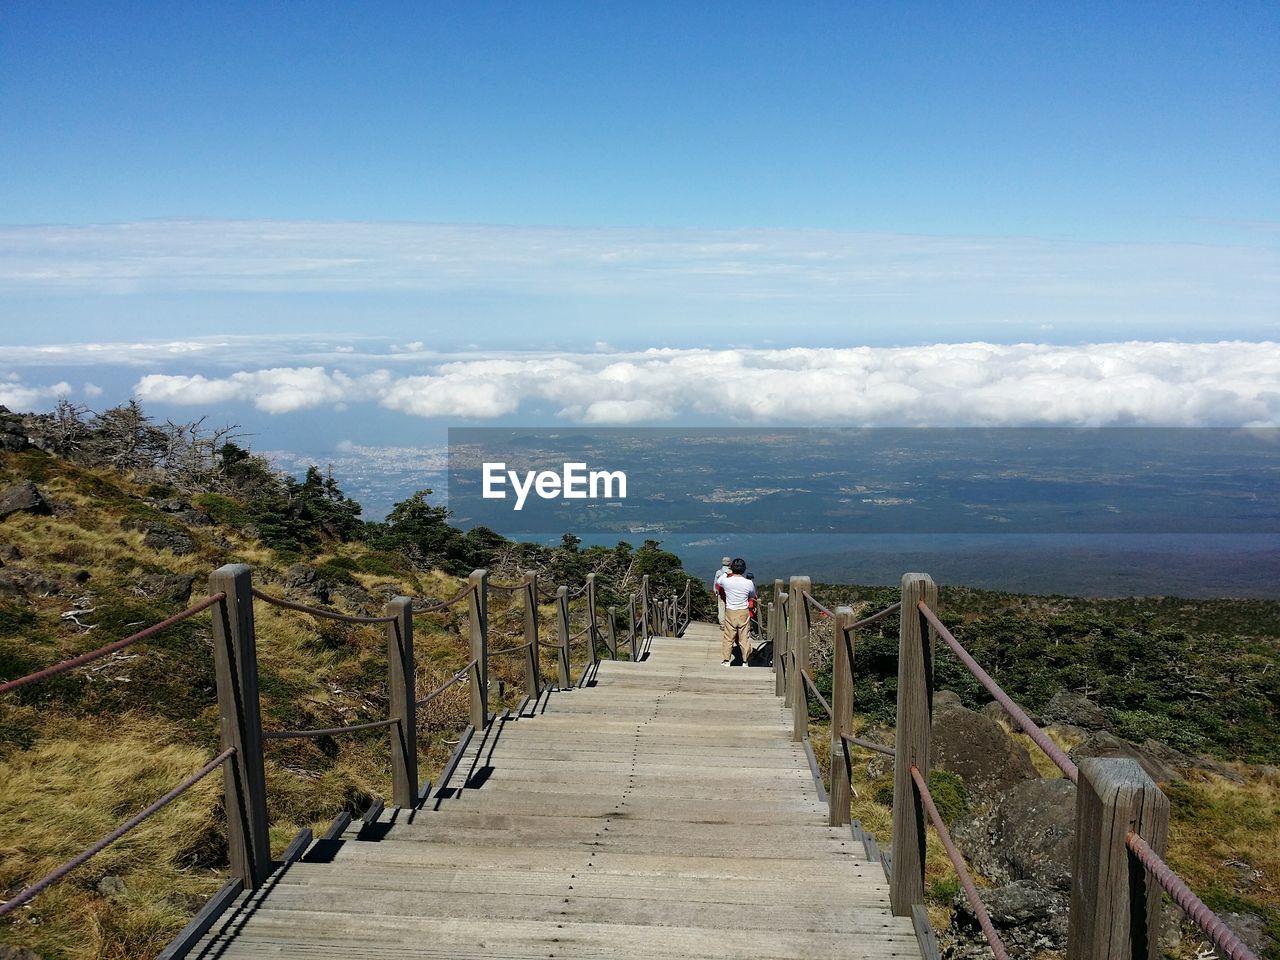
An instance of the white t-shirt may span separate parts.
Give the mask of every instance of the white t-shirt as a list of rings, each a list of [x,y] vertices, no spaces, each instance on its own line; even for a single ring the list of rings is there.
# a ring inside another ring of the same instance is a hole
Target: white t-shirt
[[[754,582],[742,575],[728,574],[720,578],[719,583],[725,592],[725,604],[727,610],[748,610],[748,599],[757,596]]]
[[[718,586],[721,582],[730,572],[729,568],[725,566],[721,566],[716,572],[713,581],[713,587]]]

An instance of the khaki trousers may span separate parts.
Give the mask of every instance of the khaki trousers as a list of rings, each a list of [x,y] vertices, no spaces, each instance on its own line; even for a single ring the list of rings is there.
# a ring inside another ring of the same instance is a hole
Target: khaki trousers
[[[750,627],[750,618],[749,611],[745,609],[739,610],[726,609],[722,629],[722,660],[733,660],[733,647],[736,641],[740,650],[744,665],[751,652]]]

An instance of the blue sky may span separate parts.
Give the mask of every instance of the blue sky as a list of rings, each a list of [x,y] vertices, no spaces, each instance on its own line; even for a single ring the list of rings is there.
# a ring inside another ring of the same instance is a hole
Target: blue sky
[[[903,422],[924,363],[949,372],[927,384],[920,407],[974,422],[1008,422],[1021,411],[1050,422],[1266,423],[1280,415],[1280,27],[1276,3],[813,3],[47,4],[13,0],[0,13],[0,404],[46,406],[60,391],[96,405],[140,393],[159,413],[198,414],[219,403],[282,437],[308,416],[321,437],[328,416],[422,417],[435,423],[524,415],[577,422],[667,422],[727,415],[669,393],[683,363],[721,373],[710,393],[761,398],[760,370],[828,369],[854,354],[787,354],[787,348],[876,350],[859,371],[887,386],[868,401],[837,405],[840,415]],[[588,373],[601,401],[532,388],[521,378],[564,355]],[[832,408],[802,400],[734,410],[746,422],[801,422]],[[982,366],[985,398],[949,410],[938,394],[973,381]],[[1082,403],[1043,406],[1045,391],[1080,390]],[[1134,405],[1126,393],[1140,384],[1156,400]],[[501,356],[518,365],[497,374],[482,364]],[[929,347],[909,364],[895,350]],[[1034,357],[1001,348],[1031,343]]]
[[[1103,240],[1249,240],[1249,223],[1280,221],[1276,145],[1280,140],[1280,8],[1270,3],[548,3],[303,4],[9,3],[0,15],[0,86],[5,122],[0,217],[6,223],[81,223],[176,217],[370,220],[596,226],[776,227],[942,234],[1025,235]]]

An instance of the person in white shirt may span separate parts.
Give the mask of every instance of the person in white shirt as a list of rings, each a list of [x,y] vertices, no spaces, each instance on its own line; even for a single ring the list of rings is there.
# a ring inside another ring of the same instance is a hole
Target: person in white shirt
[[[738,646],[742,663],[745,667],[751,651],[750,626],[750,603],[757,595],[754,583],[744,575],[746,567],[744,559],[736,558],[731,561],[729,573],[717,579],[716,590],[724,605],[725,611],[722,629],[722,665],[731,665],[734,645]]]
[[[723,627],[725,616],[725,604],[719,593],[720,580],[730,572],[731,559],[727,556],[722,558],[722,565],[715,573],[712,586],[717,595],[718,605],[718,623]]]

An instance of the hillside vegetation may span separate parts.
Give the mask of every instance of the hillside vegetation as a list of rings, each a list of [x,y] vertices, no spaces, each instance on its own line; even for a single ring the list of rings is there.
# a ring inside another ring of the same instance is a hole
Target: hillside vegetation
[[[1270,960],[1280,960],[1280,645],[1280,602],[1151,598],[1091,599],[1018,595],[942,585],[938,605],[942,619],[971,654],[1065,751],[1076,751],[1103,732],[1117,736],[1122,751],[1169,772],[1160,782],[1171,802],[1169,863],[1236,929],[1249,931],[1256,949]],[[854,638],[855,728],[872,740],[892,744],[896,706],[899,619],[892,617],[857,632]],[[856,750],[853,815],[884,840],[891,836],[892,770],[883,757]],[[928,873],[933,924],[956,942],[969,942],[965,956],[990,956],[975,925],[957,935],[952,923],[963,898],[953,871],[931,831]],[[935,656],[936,689],[953,691],[967,708],[996,718],[1007,733],[1012,727],[984,689],[941,642]],[[936,769],[929,782],[948,821],[989,808],[1000,794]],[[833,610],[842,604],[867,614],[896,602],[901,594],[892,588],[815,583],[812,594]],[[814,610],[815,685],[830,699],[832,623]],[[1166,954],[1190,958],[1206,943],[1202,935],[1170,906]],[[1102,710],[1087,730],[1055,713],[1050,704],[1061,690],[1082,695]],[[811,698],[812,739],[824,765],[829,732],[825,711]],[[1012,738],[1026,749],[1040,777],[1059,778],[1061,772],[1022,734]],[[979,872],[980,885],[999,887]]]
[[[375,613],[395,594],[436,600],[453,596],[471,569],[486,566],[500,583],[536,568],[546,583],[579,584],[589,571],[601,575],[604,604],[620,603],[646,573],[660,594],[682,590],[687,577],[677,558],[654,541],[584,549],[572,535],[553,546],[514,543],[484,529],[459,531],[425,490],[402,501],[384,523],[367,523],[332,478],[316,467],[300,479],[280,476],[227,433],[191,424],[153,424],[135,405],[93,415],[65,404],[51,415],[21,417],[0,409],[0,490],[30,482],[44,501],[0,518],[0,679],[18,676],[102,645],[171,615],[203,595],[209,572],[226,562],[247,562],[259,587],[271,593],[348,612]],[[1116,734],[1136,744],[1159,740],[1194,765],[1167,786],[1173,809],[1170,861],[1216,910],[1256,917],[1275,941],[1280,935],[1280,602],[1157,598],[1095,600],[1006,594],[942,586],[941,615],[980,662],[1035,716],[1063,689],[1088,695]],[[8,897],[99,838],[205,763],[219,749],[209,619],[204,614],[85,668],[0,698],[0,898]],[[44,959],[152,958],[224,879],[226,854],[220,780],[216,775],[0,924],[0,944],[27,948]],[[256,604],[264,725],[271,729],[331,726],[381,719],[387,711],[385,637],[379,628],[336,624]],[[357,814],[390,791],[386,734],[376,731],[347,737],[273,742],[266,749],[273,852],[278,854],[302,826],[321,831],[342,809]],[[855,703],[860,731],[891,743],[896,693],[897,625],[891,620],[857,635]],[[419,694],[432,689],[468,661],[465,607],[415,619]],[[421,729],[422,777],[435,776],[467,720],[466,690],[458,687],[429,707]],[[883,765],[859,753],[853,814],[886,838],[890,813]],[[986,798],[960,777],[935,771],[931,781],[950,818],[981,808]],[[929,852],[931,909],[941,930],[950,922],[957,887],[937,848]],[[891,589],[816,584],[813,592],[830,607],[849,602],[873,611],[898,599]],[[976,711],[989,699],[950,654],[939,648],[937,681]],[[518,662],[493,661],[493,707],[514,706],[523,681]],[[493,594],[493,644],[518,643],[522,611]],[[830,693],[829,630],[819,621],[815,637],[818,687]],[[1063,746],[1074,750],[1083,731],[1067,726],[1049,728]],[[695,591],[695,616],[714,619],[711,596]],[[1176,955],[1191,956],[1197,944],[1189,930]],[[821,754],[821,716],[815,700],[811,713]],[[1032,752],[1041,776],[1058,775]],[[542,628],[552,630],[552,610],[543,607]]]
[[[366,524],[333,480],[314,468],[301,480],[276,475],[269,464],[221,436],[216,447],[196,426],[156,428],[134,407],[94,417],[65,408],[53,416],[19,418],[0,409],[0,490],[32,483],[44,502],[0,518],[0,679],[16,677],[98,647],[172,615],[205,595],[208,573],[224,563],[250,564],[256,586],[276,595],[352,613],[376,613],[395,594],[431,600],[454,596],[472,568],[488,567],[495,582],[514,582],[527,569],[539,570],[543,585],[580,584],[588,572],[599,573],[602,605],[621,604],[647,573],[656,593],[682,590],[686,579],[677,558],[653,542],[582,549],[571,535],[554,547],[514,543],[485,530],[458,531],[424,490],[398,505],[386,523]],[[208,761],[219,749],[211,633],[206,613],[86,667],[0,697],[0,898],[10,896],[113,829]],[[0,924],[0,944],[28,948],[44,960],[153,957],[225,879],[226,857],[220,778],[216,774]],[[340,624],[258,603],[255,609],[264,728],[336,727],[386,716],[386,638],[380,627]],[[272,742],[266,748],[272,851],[278,855],[302,826],[320,832],[340,810],[359,815],[377,797],[390,797],[387,733],[377,730],[349,736]],[[414,619],[420,697],[468,662],[466,606]],[[421,713],[422,778],[434,778],[467,720],[467,690],[457,685]],[[525,680],[517,657],[491,661],[491,709],[516,706]],[[520,642],[523,615],[519,603],[491,594],[491,643],[498,647]],[[553,609],[539,610],[543,636],[554,635]],[[555,677],[554,660],[544,652],[543,677]],[[575,675],[587,652],[576,646]]]

